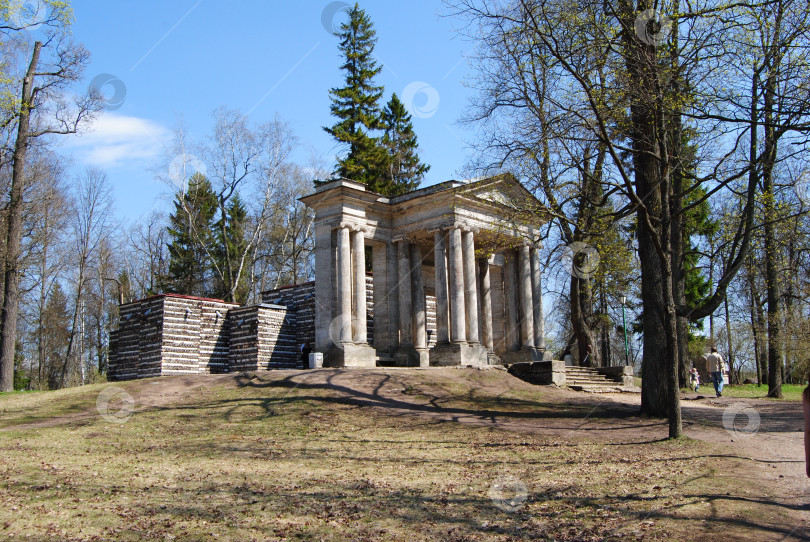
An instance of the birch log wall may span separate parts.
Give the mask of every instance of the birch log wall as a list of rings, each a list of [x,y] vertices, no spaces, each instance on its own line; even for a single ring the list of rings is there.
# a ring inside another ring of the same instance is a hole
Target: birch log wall
[[[110,360],[108,376],[109,380],[124,380],[174,374],[224,373],[229,370],[228,313],[239,305],[218,300],[171,294],[163,294],[119,306],[119,328],[110,333]]]
[[[261,305],[245,307],[219,300],[172,294],[162,294],[119,306],[119,328],[110,334],[109,380],[125,380],[177,374],[197,374],[293,368],[303,368],[300,350],[302,343],[314,344],[314,282],[263,292]]]
[[[262,304],[245,307],[219,300],[172,294],[163,294],[121,305],[119,328],[111,332],[108,380],[115,381],[168,375],[218,373],[277,369],[304,368],[300,352],[302,344],[315,345],[315,312],[314,281],[262,292]],[[436,331],[435,300],[431,285],[427,295],[427,329],[430,346],[435,345]],[[368,342],[373,345],[374,323],[373,280],[369,275],[366,280]]]

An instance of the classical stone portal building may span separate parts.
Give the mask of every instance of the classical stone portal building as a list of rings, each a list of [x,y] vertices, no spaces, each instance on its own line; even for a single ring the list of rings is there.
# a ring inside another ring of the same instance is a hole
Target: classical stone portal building
[[[541,205],[513,176],[506,174],[475,181],[451,181],[390,198],[367,191],[364,185],[343,178],[324,184],[302,201],[315,210],[315,350],[324,354],[326,365],[372,367],[378,364],[409,366],[479,365],[544,359],[545,353],[540,264],[537,253],[538,228],[543,217]],[[366,275],[369,268],[373,281],[373,345],[367,333]],[[429,315],[436,323],[428,327]]]
[[[109,378],[115,380],[163,375],[301,367],[300,344],[314,342],[314,351],[324,354],[324,365],[336,367],[411,366],[477,366],[551,359],[545,348],[538,237],[538,229],[545,217],[542,206],[513,176],[506,174],[474,181],[450,181],[390,198],[366,190],[365,185],[344,178],[324,183],[301,200],[315,211],[315,282],[264,292],[261,304],[243,308],[222,301],[169,294],[155,296],[121,306],[119,328],[111,333]]]

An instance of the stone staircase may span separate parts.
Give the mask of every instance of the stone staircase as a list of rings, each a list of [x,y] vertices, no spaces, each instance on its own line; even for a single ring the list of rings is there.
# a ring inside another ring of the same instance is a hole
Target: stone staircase
[[[630,391],[622,385],[621,379],[616,380],[599,373],[596,369],[587,367],[571,366],[565,366],[566,386],[577,391],[584,391],[594,393],[610,393]]]

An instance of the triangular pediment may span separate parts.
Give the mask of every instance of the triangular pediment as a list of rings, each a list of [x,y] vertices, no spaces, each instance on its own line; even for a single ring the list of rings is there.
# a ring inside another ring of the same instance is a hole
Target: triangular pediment
[[[471,182],[461,191],[465,197],[471,197],[485,202],[507,207],[511,209],[524,211],[542,209],[542,204],[512,175],[507,173]]]

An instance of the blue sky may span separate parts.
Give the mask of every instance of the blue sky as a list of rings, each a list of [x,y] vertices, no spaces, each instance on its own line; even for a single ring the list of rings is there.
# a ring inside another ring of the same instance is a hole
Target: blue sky
[[[304,166],[312,152],[331,167],[338,149],[321,127],[334,123],[329,113],[329,88],[343,84],[336,38],[324,27],[333,12],[336,23],[345,17],[346,2],[311,0],[298,2],[258,1],[175,0],[171,1],[131,0],[72,1],[75,17],[73,35],[93,56],[86,73],[86,84],[107,74],[118,79],[119,108],[106,110],[85,135],[63,139],[60,152],[70,158],[75,173],[88,166],[105,168],[113,185],[119,214],[126,219],[134,219],[156,208],[168,208],[168,189],[153,174],[180,118],[193,139],[203,139],[212,128],[211,112],[219,106],[242,110],[256,123],[272,120],[276,114],[291,124],[303,147],[296,157]],[[469,153],[466,143],[471,134],[457,123],[473,92],[462,84],[470,75],[467,57],[473,45],[457,36],[458,21],[439,15],[446,10],[439,0],[401,2],[367,1],[360,4],[372,18],[378,39],[375,55],[384,68],[376,82],[385,86],[385,100],[395,91],[411,109],[423,161],[433,166],[423,185],[460,177]],[[101,91],[111,98],[117,88],[107,83]]]

